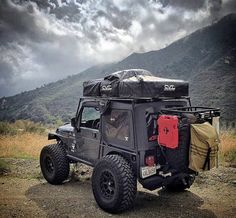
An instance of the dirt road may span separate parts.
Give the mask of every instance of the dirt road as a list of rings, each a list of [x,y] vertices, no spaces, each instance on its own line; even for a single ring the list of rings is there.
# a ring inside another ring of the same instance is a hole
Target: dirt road
[[[78,173],[80,175],[60,186],[54,186],[47,183],[41,176],[38,161],[32,160],[10,159],[5,159],[11,166],[11,172],[1,172],[0,181],[0,217],[162,217],[236,217],[236,168],[225,168],[221,167],[210,172],[200,175],[194,184],[189,190],[182,193],[170,193],[161,189],[150,192],[139,186],[135,207],[129,211],[119,215],[111,215],[101,210],[97,205],[92,194],[90,177],[91,169],[81,166]]]

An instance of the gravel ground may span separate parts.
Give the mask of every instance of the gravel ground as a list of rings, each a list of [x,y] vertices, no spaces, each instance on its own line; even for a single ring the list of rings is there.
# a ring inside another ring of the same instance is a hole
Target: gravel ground
[[[93,197],[90,178],[92,169],[81,164],[76,170],[76,174],[73,174],[70,180],[66,181],[63,185],[55,186],[48,184],[42,177],[40,173],[40,168],[37,160],[8,159],[4,159],[11,167],[11,171],[1,171],[0,180],[0,217],[158,217],[162,218],[167,217],[236,217],[236,168],[222,167],[200,175],[192,187],[188,190],[182,193],[170,193],[164,190],[160,189],[151,192],[144,189],[139,185],[136,202],[134,208],[128,211],[118,215],[111,215],[101,210],[97,205]]]

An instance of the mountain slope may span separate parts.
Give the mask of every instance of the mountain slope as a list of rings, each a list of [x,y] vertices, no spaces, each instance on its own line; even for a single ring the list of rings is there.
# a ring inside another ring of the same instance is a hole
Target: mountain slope
[[[199,104],[207,106],[215,106],[223,108],[223,120],[228,121],[236,121],[236,101],[235,103],[236,95],[236,39],[236,14],[230,14],[214,24],[199,30],[175,42],[163,49],[156,51],[152,51],[145,53],[136,53],[132,54],[123,60],[117,63],[106,65],[95,66],[79,74],[67,78],[40,88],[11,97],[0,99],[0,120],[22,119],[29,118],[35,121],[54,122],[59,119],[66,120],[75,113],[78,100],[82,93],[82,81],[101,77],[117,70],[132,68],[141,68],[149,70],[159,76],[164,77],[184,79],[190,81],[190,95],[192,96],[194,104]]]
[[[9,120],[11,121],[17,119],[30,119],[37,122],[41,121],[47,123],[54,123],[61,120],[65,121],[72,117],[75,113],[79,98],[82,94],[82,85],[83,81],[89,79],[103,76],[103,70],[104,66],[100,65],[101,66],[92,67],[81,73],[76,75],[70,76],[65,79],[46,85],[31,91],[24,92],[20,94],[10,97],[0,99],[0,120]],[[110,65],[105,65],[106,67]]]

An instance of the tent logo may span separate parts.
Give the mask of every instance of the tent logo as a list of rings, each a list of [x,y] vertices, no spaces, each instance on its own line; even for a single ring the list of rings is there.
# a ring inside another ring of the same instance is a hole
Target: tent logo
[[[175,91],[175,86],[173,85],[164,85],[164,91]]]
[[[101,88],[102,91],[111,91],[112,89],[111,85],[103,85]]]

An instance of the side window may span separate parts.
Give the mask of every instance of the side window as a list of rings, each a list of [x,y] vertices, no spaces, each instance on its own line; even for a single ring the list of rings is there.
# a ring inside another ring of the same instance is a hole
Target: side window
[[[124,144],[129,144],[131,139],[130,136],[130,118],[129,111],[125,110],[121,110],[115,109],[116,110],[112,110],[104,115],[104,138],[109,142],[111,142],[116,143],[116,142]]]
[[[81,122],[80,126],[83,127],[95,129],[99,129],[100,119],[100,113],[99,108],[93,107],[84,107],[82,113]]]

